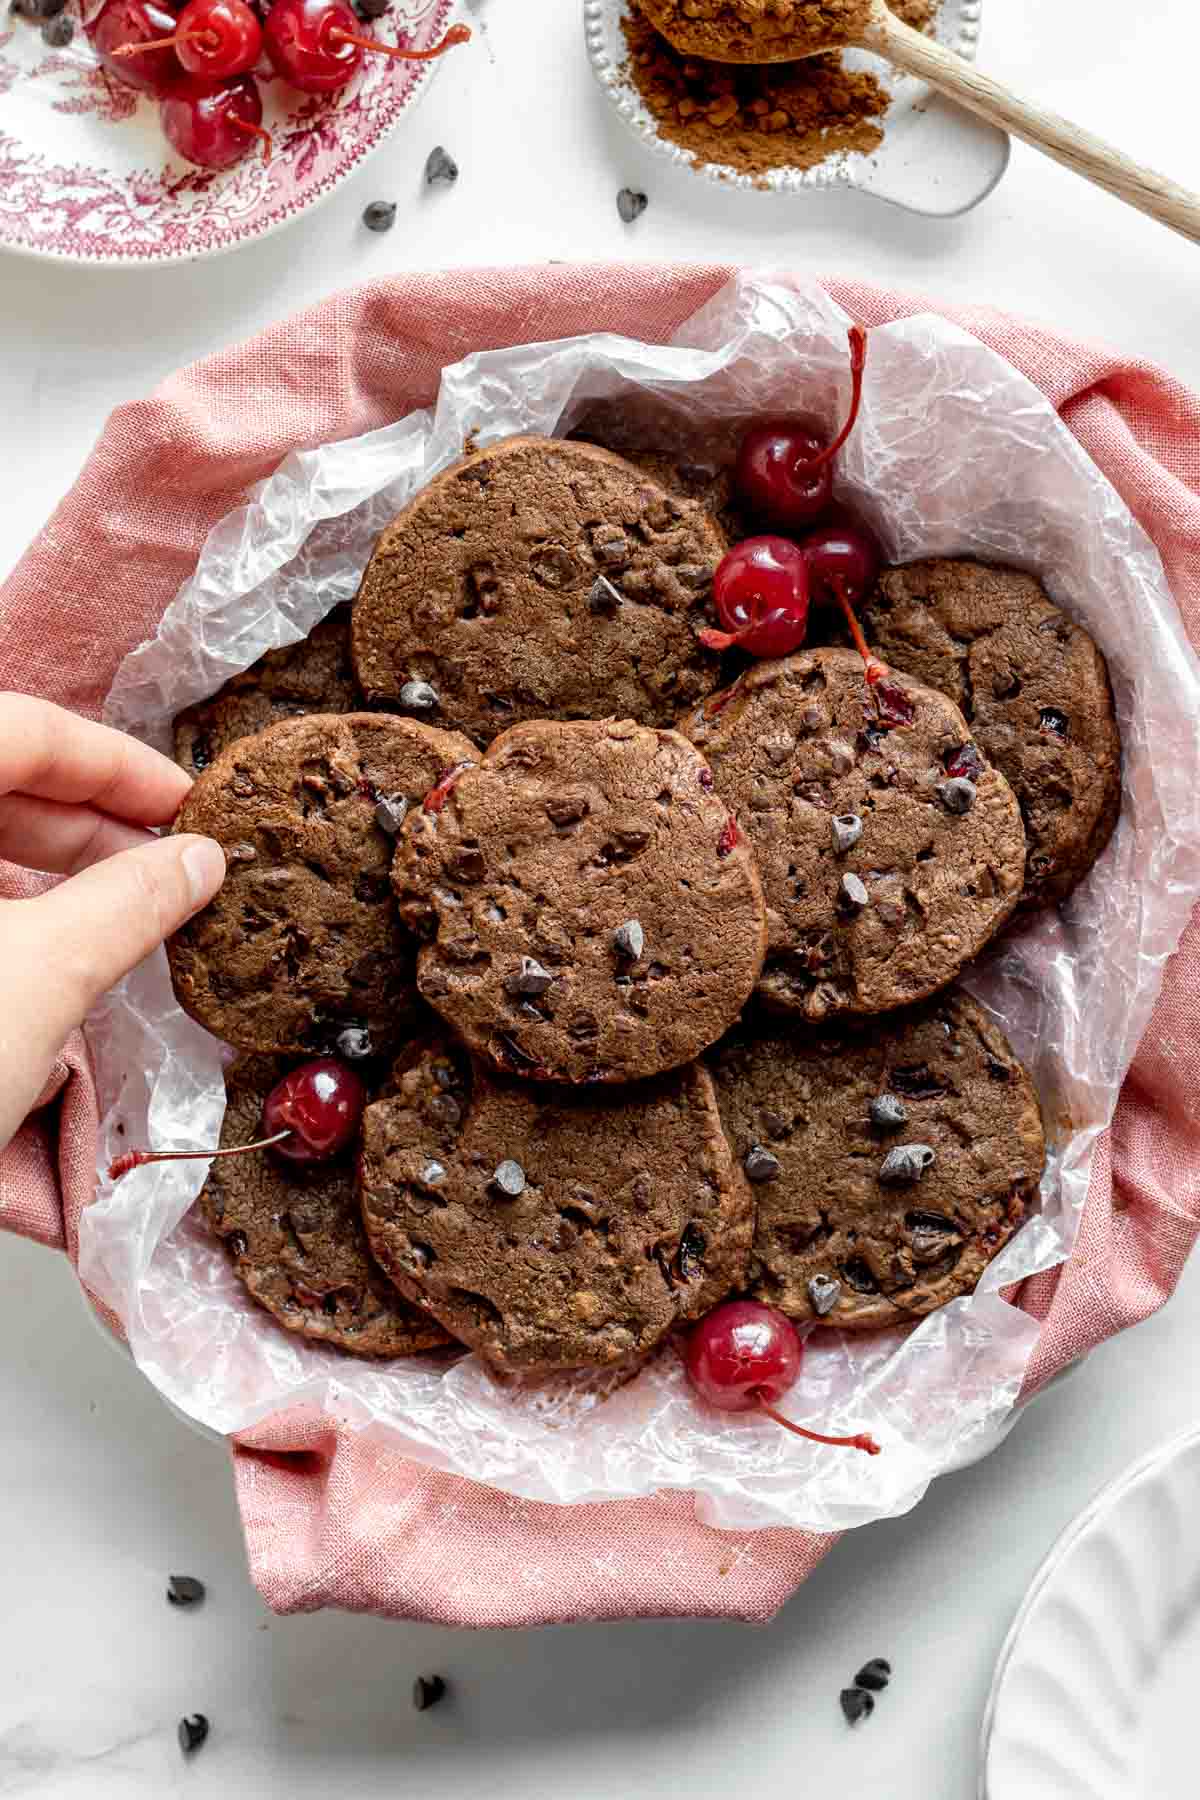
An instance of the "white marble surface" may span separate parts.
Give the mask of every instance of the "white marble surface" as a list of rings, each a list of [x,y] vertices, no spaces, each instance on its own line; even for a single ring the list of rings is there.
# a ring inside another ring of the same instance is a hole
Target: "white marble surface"
[[[991,1461],[939,1484],[913,1516],[847,1538],[771,1629],[655,1623],[483,1638],[334,1616],[272,1621],[248,1586],[225,1458],[168,1415],[133,1370],[99,1341],[60,1258],[0,1238],[0,1405],[7,1455],[1,1488],[0,1795],[126,1800],[145,1795],[377,1796],[436,1791],[442,1800],[508,1796],[612,1800],[677,1792],[725,1800],[735,1782],[765,1800],[830,1789],[868,1800],[966,1800],[976,1791],[976,1733],[994,1657],[1028,1579],[1055,1535],[1097,1488],[1162,1437],[1194,1421],[1200,1350],[1200,1265],[1162,1316],[1100,1351],[1072,1381],[1040,1402]],[[523,259],[617,257],[785,261],[1008,306],[1163,362],[1200,387],[1196,250],[1017,146],[1010,175],[986,205],[958,222],[924,222],[848,195],[780,199],[720,193],[656,163],[609,118],[585,68],[575,0],[487,0],[488,37],[406,128],[326,207],[283,235],[214,264],[146,272],[83,272],[0,257],[0,575],[6,572],[77,470],[109,410],[183,363],[347,282],[401,268]],[[988,0],[984,64],[1200,187],[1191,95],[1200,21],[1188,0]],[[837,1713],[836,1689],[873,1653],[891,1657],[897,1677],[872,1720],[850,1734]],[[419,168],[437,141],[459,157],[464,174],[455,192],[421,195]],[[161,1597],[167,1571],[196,1572],[211,1586],[202,1612],[176,1613]],[[454,1700],[422,1716],[410,1710],[411,1677],[436,1669],[454,1682]],[[179,1714],[199,1709],[214,1721],[210,1743],[185,1767],[173,1735]],[[401,200],[400,223],[386,238],[359,229],[361,206],[380,195]],[[618,223],[613,195],[626,181],[650,193],[650,209],[632,229]]]

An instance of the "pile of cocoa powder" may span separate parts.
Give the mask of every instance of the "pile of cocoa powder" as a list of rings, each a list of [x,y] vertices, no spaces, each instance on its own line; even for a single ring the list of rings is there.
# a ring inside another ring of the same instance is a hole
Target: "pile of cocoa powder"
[[[870,10],[868,0],[642,0],[644,13],[671,44],[693,55],[728,60],[762,62],[779,55],[802,56],[810,51],[847,45],[857,40]]]
[[[808,169],[839,152],[872,152],[882,141],[881,121],[891,98],[878,80],[867,72],[845,68],[840,52],[776,64],[725,64],[683,55],[672,48],[637,7],[632,0],[622,27],[629,50],[628,73],[656,123],[660,136],[690,152],[695,160],[725,165],[764,181],[768,172],[781,167]],[[928,26],[939,0],[893,0],[892,11],[918,29]]]

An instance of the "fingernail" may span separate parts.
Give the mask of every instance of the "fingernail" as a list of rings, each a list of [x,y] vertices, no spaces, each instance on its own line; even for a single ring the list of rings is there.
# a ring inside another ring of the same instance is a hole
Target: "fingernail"
[[[181,859],[188,885],[192,909],[197,910],[209,901],[219,888],[224,878],[226,866],[223,850],[214,840],[197,836],[189,842],[183,850]]]

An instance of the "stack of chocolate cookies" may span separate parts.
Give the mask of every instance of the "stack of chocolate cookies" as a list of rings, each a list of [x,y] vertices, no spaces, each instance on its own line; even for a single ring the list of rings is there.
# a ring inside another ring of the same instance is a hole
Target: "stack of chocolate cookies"
[[[835,644],[740,668],[704,646],[714,570],[729,545],[723,515],[694,481],[585,443],[520,437],[472,454],[430,483],[381,536],[355,603],[176,720],[178,760],[198,777],[177,822],[221,841],[230,867],[222,892],[168,946],[182,1007],[239,1050],[222,1144],[244,1143],[280,1070],[315,1054],[352,1059],[371,1091],[358,1158],[305,1170],[264,1156],[215,1162],[202,1200],[250,1292],[289,1329],[363,1355],[393,1357],[464,1343],[504,1370],[531,1372],[625,1362],[734,1292],[756,1296],[798,1320],[857,1330],[909,1322],[971,1289],[1035,1200],[1046,1152],[1036,1093],[1002,1034],[953,981],[1019,908],[1061,900],[1104,848],[1119,806],[1120,750],[1103,658],[1029,576],[950,561],[885,572],[867,610],[867,629],[890,666],[887,709],[873,705],[858,654]]]

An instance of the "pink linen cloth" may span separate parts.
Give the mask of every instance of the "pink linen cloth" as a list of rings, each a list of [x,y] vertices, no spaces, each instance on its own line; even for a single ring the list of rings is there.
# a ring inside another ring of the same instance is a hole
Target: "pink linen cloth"
[[[206,533],[291,451],[365,432],[435,399],[441,369],[470,351],[600,330],[663,342],[732,275],[729,267],[550,267],[411,276],[369,284],[334,297],[172,377],[151,397],[117,409],[77,481],[0,592],[0,686],[37,693],[96,717],[120,659],[149,634],[194,563]],[[814,1568],[834,1539],[795,1531],[717,1532],[698,1523],[688,1495],[565,1507],[529,1502],[420,1466],[310,1410],[272,1417],[233,1445],[234,1473],[254,1582],[277,1612],[333,1606],[449,1624],[503,1626],[649,1616],[718,1616],[765,1622]],[[1026,1385],[1031,1393],[1080,1353],[1153,1312],[1169,1296],[1200,1227],[1200,908],[1166,971],[1161,997],[1095,1161],[1079,1242],[1069,1265],[1025,1283],[1020,1303],[1044,1324]],[[1161,370],[986,308],[950,307],[855,282],[827,281],[829,294],[868,326],[934,309],[1005,356],[1046,394],[1157,544],[1192,642],[1200,648],[1200,400]],[[97,1109],[83,1038],[73,1035],[35,1112],[0,1158],[0,1224],[76,1257],[79,1215],[93,1193]],[[0,863],[0,896],[34,893],[42,880]]]

